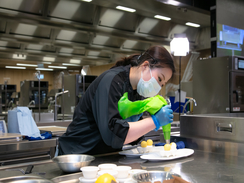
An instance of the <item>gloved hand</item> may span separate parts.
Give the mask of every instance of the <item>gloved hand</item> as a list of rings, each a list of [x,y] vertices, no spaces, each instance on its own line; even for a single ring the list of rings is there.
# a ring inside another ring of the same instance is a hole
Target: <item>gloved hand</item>
[[[140,114],[131,116],[125,119],[126,120],[129,122],[134,122],[138,121],[143,114],[143,113]]]
[[[173,110],[172,110],[170,105],[165,105],[167,106],[162,107],[158,112],[153,115],[151,115],[153,120],[156,127],[155,130],[157,130],[161,127],[159,126],[164,126],[168,124],[173,122]]]

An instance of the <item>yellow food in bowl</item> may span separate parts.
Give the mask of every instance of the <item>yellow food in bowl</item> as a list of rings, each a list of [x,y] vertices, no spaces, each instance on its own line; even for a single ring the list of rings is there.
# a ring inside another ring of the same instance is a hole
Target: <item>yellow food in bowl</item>
[[[103,174],[97,178],[98,179],[94,182],[97,183],[111,183],[113,179],[114,182],[116,182],[115,178],[111,175],[107,173],[105,173]]]
[[[150,146],[152,146],[153,145],[153,141],[150,139],[147,140],[147,145]]]
[[[170,144],[165,144],[164,147],[165,152],[166,151],[170,151],[171,149],[171,148]]]
[[[141,147],[147,147],[147,142],[146,141],[142,141],[141,143]]]

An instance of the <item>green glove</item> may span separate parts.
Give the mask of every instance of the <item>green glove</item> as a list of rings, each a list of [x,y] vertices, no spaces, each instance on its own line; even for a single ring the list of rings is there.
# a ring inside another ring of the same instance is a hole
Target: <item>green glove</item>
[[[133,102],[128,99],[128,93],[126,92],[120,99],[118,103],[118,109],[120,114],[123,119],[125,119],[134,115],[137,115],[147,111],[152,115],[154,114],[164,106],[168,104],[167,103],[165,99],[162,96],[158,95],[146,99]]]

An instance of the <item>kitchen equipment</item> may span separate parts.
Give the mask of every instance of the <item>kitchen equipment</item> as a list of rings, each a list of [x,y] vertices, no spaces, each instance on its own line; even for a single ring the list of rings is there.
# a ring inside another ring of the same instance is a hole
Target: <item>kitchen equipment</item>
[[[9,141],[21,141],[22,139],[22,135],[18,133],[4,133],[0,134],[0,142]]]
[[[218,113],[216,114],[209,114],[187,115],[182,115],[181,118],[180,136],[183,137],[189,137],[193,138],[193,137],[197,138],[212,139],[225,141],[244,142],[243,134],[244,128],[243,122],[244,120],[244,113]]]
[[[173,179],[173,176],[180,177],[180,175],[174,173],[162,171],[150,171],[143,173],[139,173],[135,174],[132,176],[133,180],[135,180],[137,182],[153,182],[158,181],[163,182],[163,180],[166,180]]]
[[[63,108],[64,106],[64,114],[73,114],[74,112],[75,106],[77,105],[81,98],[84,94],[86,90],[89,86],[97,77],[97,76],[88,75],[84,75],[84,76],[76,74],[77,75],[64,75],[64,90],[68,90],[70,94],[62,96],[64,97],[65,105],[62,105]]]
[[[64,155],[58,156],[52,159],[59,167],[62,171],[69,173],[77,172],[81,170],[79,169],[84,166],[87,166],[96,158],[93,156],[82,154],[70,154],[68,155]]]
[[[2,105],[2,111],[7,111],[7,109],[11,106],[8,106],[11,101],[11,100],[15,100],[11,98],[13,97],[11,97],[14,92],[16,92],[16,85],[2,84],[0,84],[0,102]]]
[[[53,181],[46,179],[43,178],[38,176],[16,176],[12,177],[4,178],[1,179],[0,177],[0,182],[3,183],[24,183],[22,182],[27,183],[53,183]]]
[[[3,133],[7,133],[7,129],[6,124],[4,120],[0,120],[0,134]]]
[[[38,109],[39,105],[39,82],[35,80],[36,81],[29,80],[25,80],[21,82],[20,87],[20,101],[19,99],[20,106],[27,106],[29,105],[32,100],[34,104],[34,105],[29,106],[30,108],[34,109]],[[48,93],[48,81],[40,81],[40,104],[41,109],[47,109],[48,105],[47,95]]]
[[[244,112],[244,57],[238,56],[226,56],[224,57],[219,57],[202,60],[197,60],[193,62],[193,97],[197,102],[197,106],[194,107],[194,114],[220,113],[230,113]]]
[[[52,133],[52,136],[61,136],[62,134],[66,132],[67,127],[59,126],[38,126],[38,129],[41,131],[47,131]]]

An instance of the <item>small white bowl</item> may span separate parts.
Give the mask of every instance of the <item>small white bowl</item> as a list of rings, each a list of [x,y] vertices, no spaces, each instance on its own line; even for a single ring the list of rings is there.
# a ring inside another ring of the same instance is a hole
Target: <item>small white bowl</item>
[[[131,167],[129,166],[118,166],[114,169],[118,172],[117,178],[121,179],[128,178],[129,172],[130,169],[131,171]]]
[[[85,167],[81,167],[80,170],[82,171],[84,178],[89,179],[93,179],[97,177],[97,173],[99,169],[97,166],[83,166]]]
[[[148,152],[148,151],[147,147],[142,147],[138,146],[137,149],[139,153],[139,154],[143,154]]]
[[[106,163],[98,165],[98,168],[101,170],[114,170],[115,167],[116,169],[117,165],[116,164]]]
[[[98,176],[100,176],[104,174],[105,173],[107,173],[111,175],[116,179],[118,174],[118,171],[114,170],[100,170],[102,171],[98,171]]]
[[[130,177],[132,177],[134,174],[138,173],[142,173],[147,172],[147,170],[139,169],[132,169],[128,171]]]

